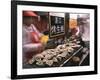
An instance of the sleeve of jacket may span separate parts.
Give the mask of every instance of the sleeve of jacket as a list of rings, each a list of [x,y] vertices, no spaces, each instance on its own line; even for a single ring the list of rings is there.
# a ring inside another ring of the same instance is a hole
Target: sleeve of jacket
[[[25,29],[23,28],[22,43],[23,51],[24,52],[34,51],[38,50],[38,47],[41,46],[41,43],[32,43],[31,36],[29,32]]]

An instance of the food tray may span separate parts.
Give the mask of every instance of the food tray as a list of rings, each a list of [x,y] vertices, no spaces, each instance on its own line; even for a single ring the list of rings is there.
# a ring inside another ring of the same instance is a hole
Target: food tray
[[[63,64],[67,64],[67,61],[68,63],[73,56],[74,56],[83,49],[82,45],[81,47],[75,48],[73,53],[69,53],[69,55],[68,55],[64,58],[61,60],[60,59],[58,63],[55,63],[51,66],[46,65],[40,66],[36,65],[36,63],[24,65],[28,67],[23,67],[25,68],[39,68],[52,67],[61,67],[65,65]]]

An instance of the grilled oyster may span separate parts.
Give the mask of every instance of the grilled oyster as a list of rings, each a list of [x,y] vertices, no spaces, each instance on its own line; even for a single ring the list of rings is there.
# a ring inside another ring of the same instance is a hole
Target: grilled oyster
[[[58,62],[57,58],[55,57],[53,57],[52,61],[53,59],[53,62]]]
[[[80,60],[80,58],[76,56],[75,56],[72,58],[73,62],[79,62]]]
[[[52,54],[50,55],[51,54],[46,54],[44,58],[46,59],[50,59],[54,56]]]
[[[45,57],[41,54],[38,54],[34,56],[36,61],[39,61]]]
[[[71,47],[66,47],[67,52],[73,52],[75,50]]]
[[[46,63],[48,66],[52,66],[53,64],[53,60],[47,60]]]
[[[37,65],[39,66],[43,66],[44,65],[43,61],[39,60],[41,61],[37,61],[36,64]]]

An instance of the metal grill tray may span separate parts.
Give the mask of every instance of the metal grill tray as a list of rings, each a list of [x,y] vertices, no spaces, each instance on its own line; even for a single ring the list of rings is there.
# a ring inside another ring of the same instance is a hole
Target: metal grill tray
[[[72,57],[76,55],[78,53],[84,48],[82,46],[78,48],[75,48],[73,53],[70,53],[70,56],[65,56],[67,57],[60,59],[62,60],[57,63],[55,63],[51,66],[46,65],[40,66],[36,65],[35,63],[31,64],[28,64],[24,65],[23,69],[24,68],[40,68],[53,67],[61,67],[68,63]]]

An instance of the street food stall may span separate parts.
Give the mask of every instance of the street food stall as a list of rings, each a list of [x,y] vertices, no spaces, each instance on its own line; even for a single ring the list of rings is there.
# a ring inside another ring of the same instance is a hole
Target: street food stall
[[[44,50],[39,53],[38,53],[32,57],[33,58],[29,60],[24,66],[24,68],[32,68],[49,67],[60,67],[67,66],[65,67],[70,66],[84,66],[89,65],[89,48],[88,50],[85,46],[84,48],[84,43],[81,38],[81,37],[77,35],[79,33],[78,26],[78,25],[80,21],[78,21],[79,15],[77,14],[62,13],[48,12],[48,16],[46,13],[47,18],[46,18],[48,22],[47,21],[47,26],[49,23],[49,32],[48,30],[43,32],[44,34],[41,38],[41,42],[44,43]],[[42,13],[35,12],[40,15],[42,14],[42,16],[45,15],[41,12]],[[39,18],[42,20],[41,18],[43,17],[40,16]]]

